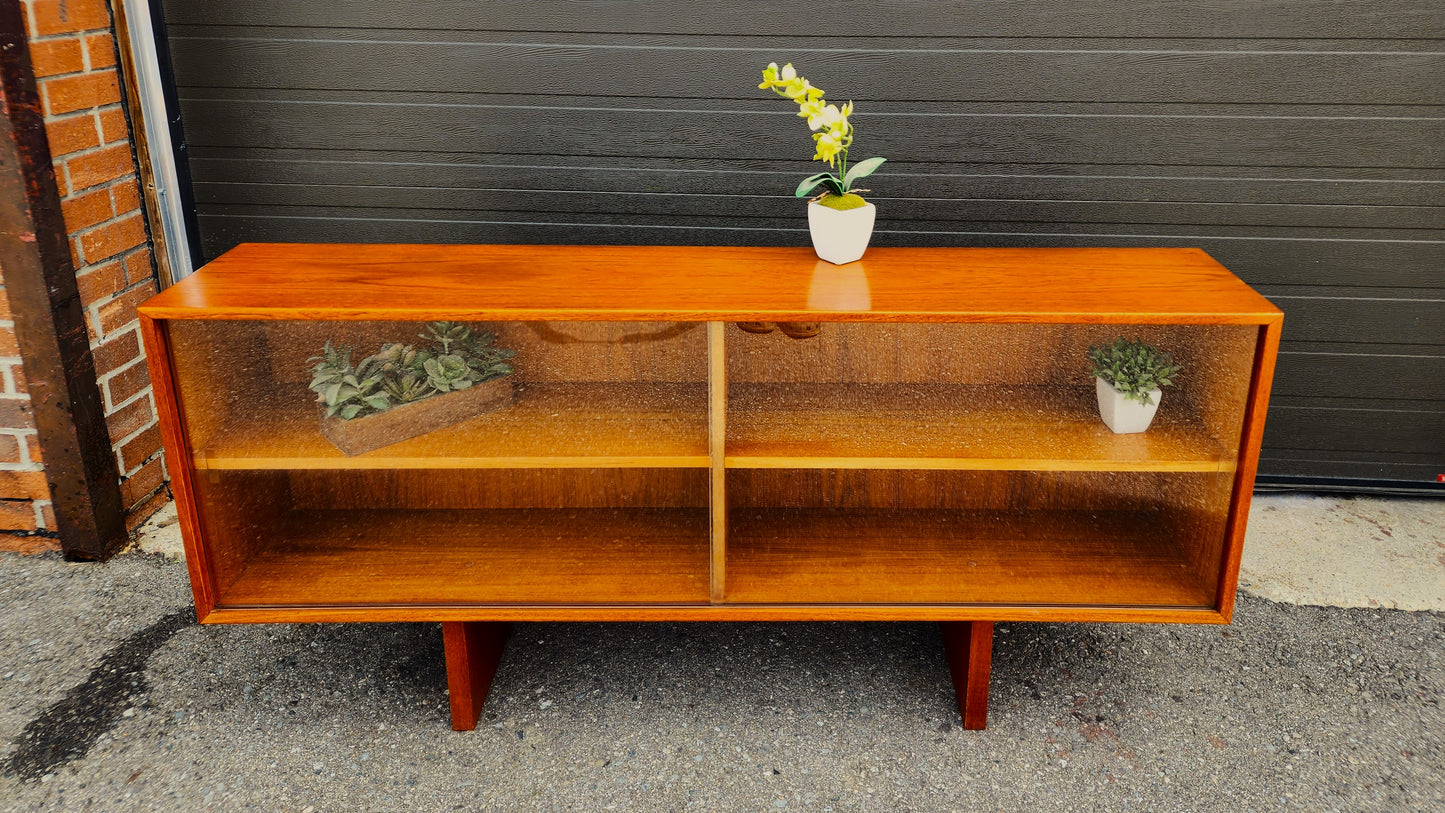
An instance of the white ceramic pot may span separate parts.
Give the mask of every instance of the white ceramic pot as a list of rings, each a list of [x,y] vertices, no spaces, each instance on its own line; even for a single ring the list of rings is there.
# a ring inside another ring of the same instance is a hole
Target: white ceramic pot
[[[841,211],[824,206],[816,202],[810,202],[808,209],[810,233],[817,256],[824,260],[839,265],[856,261],[862,257],[868,245],[875,221],[876,207],[870,203],[858,208]]]
[[[1127,397],[1102,378],[1096,378],[1096,389],[1100,414],[1103,421],[1114,432],[1119,434],[1142,433],[1149,427],[1157,411],[1162,395],[1161,389],[1156,388],[1149,392],[1149,397],[1152,403],[1144,404]]]

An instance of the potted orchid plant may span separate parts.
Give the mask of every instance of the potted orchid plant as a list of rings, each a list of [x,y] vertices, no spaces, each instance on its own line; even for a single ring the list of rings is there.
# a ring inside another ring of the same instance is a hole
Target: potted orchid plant
[[[849,165],[849,150],[853,141],[854,129],[849,119],[853,111],[852,101],[839,106],[824,101],[824,91],[814,86],[789,63],[780,69],[771,62],[763,71],[763,81],[760,86],[799,104],[798,116],[806,119],[815,143],[814,160],[825,161],[832,169],[805,178],[794,191],[799,199],[822,189],[809,203],[809,228],[815,250],[819,257],[835,264],[850,263],[862,257],[870,240],[877,208],[857,194],[868,190],[854,188],[855,183],[876,171],[887,159],[874,157]]]

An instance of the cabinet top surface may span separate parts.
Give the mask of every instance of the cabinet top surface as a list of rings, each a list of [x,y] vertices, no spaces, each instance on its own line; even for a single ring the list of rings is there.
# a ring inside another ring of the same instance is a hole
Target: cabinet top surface
[[[819,260],[806,248],[611,246],[296,244],[242,244],[149,300],[140,311],[157,319],[311,319],[704,320],[1071,322],[1262,324],[1281,319],[1281,312],[1199,248],[872,248],[861,261],[839,267]]]

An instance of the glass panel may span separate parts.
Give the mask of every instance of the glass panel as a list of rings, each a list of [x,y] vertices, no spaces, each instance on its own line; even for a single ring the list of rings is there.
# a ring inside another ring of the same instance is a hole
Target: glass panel
[[[1224,473],[944,471],[805,469],[737,469],[728,471],[727,599],[736,603],[1087,605],[1179,607],[1214,607],[1232,475]]]
[[[707,466],[706,327],[700,323],[507,322],[453,327],[451,337],[437,335],[427,322],[287,322],[193,321],[171,323],[171,338],[187,429],[198,470],[223,469],[545,466]],[[316,366],[328,345],[335,353],[331,379],[316,379]],[[338,414],[324,419],[313,384],[334,401]],[[492,349],[516,354],[500,367]]]
[[[814,338],[794,339],[779,331],[758,336],[732,327],[727,332],[729,399],[727,451],[729,467],[851,467],[1090,471],[1214,471],[1235,466],[1257,330],[1254,326],[1174,326],[825,323]],[[1116,434],[1102,423],[1087,350],[1120,337],[1142,340],[1170,354],[1184,368],[1164,394],[1154,424],[1142,434]]]
[[[222,607],[261,606],[706,603],[709,585],[708,471],[694,468],[556,469],[213,470],[197,480],[197,499]]]
[[[825,323],[812,339],[728,329],[727,521],[727,599],[739,603],[902,603],[1215,607],[1227,517],[1257,334],[1255,326],[1168,326]],[[1141,340],[1170,354],[1182,367],[1146,432],[1118,435],[1103,423],[1087,350],[1120,337]]]

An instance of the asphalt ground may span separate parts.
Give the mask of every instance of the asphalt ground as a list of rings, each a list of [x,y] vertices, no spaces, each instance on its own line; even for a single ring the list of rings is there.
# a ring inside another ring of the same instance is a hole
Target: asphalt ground
[[[183,562],[134,552],[102,565],[65,563],[58,555],[0,555],[0,810],[107,811],[587,811],[1314,810],[1445,811],[1444,625],[1438,612],[1297,606],[1241,595],[1232,627],[1009,623],[996,627],[989,730],[962,731],[936,625],[911,623],[685,624],[518,624],[477,730],[460,734],[449,729],[440,628],[436,624],[199,626],[194,621]]]

